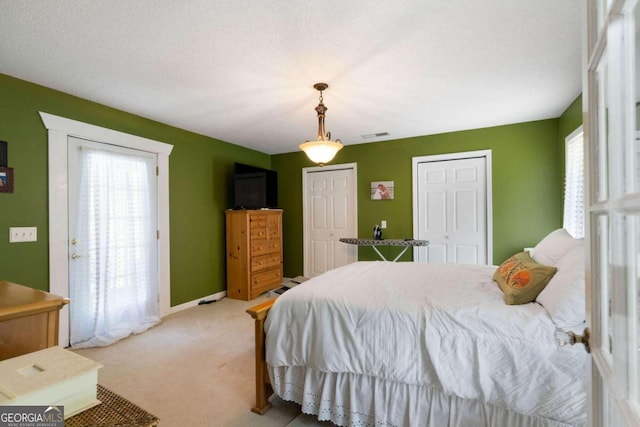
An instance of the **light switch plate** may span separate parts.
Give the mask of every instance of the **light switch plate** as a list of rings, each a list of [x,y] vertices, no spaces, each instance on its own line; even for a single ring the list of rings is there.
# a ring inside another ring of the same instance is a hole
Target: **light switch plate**
[[[382,220],[381,223],[381,227],[382,229],[386,229],[387,227],[387,222],[386,220]]]
[[[24,242],[33,242],[37,241],[37,227],[10,227],[9,232],[9,243]]]

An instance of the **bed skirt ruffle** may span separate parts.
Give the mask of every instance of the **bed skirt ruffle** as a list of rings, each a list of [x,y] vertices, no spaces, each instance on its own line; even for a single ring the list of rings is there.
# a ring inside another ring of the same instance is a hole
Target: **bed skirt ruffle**
[[[340,426],[381,426],[472,427],[554,427],[585,426],[586,418],[575,423],[566,423],[537,416],[518,413],[506,408],[445,394],[442,390],[423,385],[406,384],[388,381],[380,378],[348,373],[328,373],[301,366],[289,366],[273,367],[269,365],[268,369],[274,391],[282,399],[300,404],[303,413],[317,415],[319,421],[329,421]]]

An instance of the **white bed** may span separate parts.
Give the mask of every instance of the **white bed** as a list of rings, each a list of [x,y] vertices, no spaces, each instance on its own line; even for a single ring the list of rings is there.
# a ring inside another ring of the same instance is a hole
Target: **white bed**
[[[271,308],[264,324],[266,336],[266,367],[272,388],[281,398],[301,403],[302,411],[343,426],[558,426],[586,424],[586,375],[590,358],[581,346],[558,346],[555,335],[557,324],[559,310],[549,310],[537,302],[519,305],[505,305],[505,295],[492,279],[497,267],[451,264],[393,263],[376,261],[355,263],[326,273],[288,291],[278,298]],[[556,288],[550,298],[556,303],[564,297],[576,297]],[[562,278],[560,262],[564,252],[551,261],[558,266],[557,278]]]

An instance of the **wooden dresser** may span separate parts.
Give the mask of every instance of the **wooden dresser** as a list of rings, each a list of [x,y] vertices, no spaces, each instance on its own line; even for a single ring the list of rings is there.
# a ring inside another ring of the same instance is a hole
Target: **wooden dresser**
[[[68,303],[67,299],[42,291],[10,282],[0,280],[0,361],[50,347],[58,345],[59,310]]]
[[[283,273],[282,252],[282,210],[276,209],[268,210],[226,210],[226,242],[227,296],[235,299],[250,300],[269,290],[281,287]]]

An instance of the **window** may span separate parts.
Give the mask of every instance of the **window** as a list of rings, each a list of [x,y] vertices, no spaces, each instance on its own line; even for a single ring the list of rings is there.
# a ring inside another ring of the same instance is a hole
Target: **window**
[[[584,168],[583,129],[581,125],[565,139],[565,183],[564,206],[563,227],[575,238],[584,238]]]

